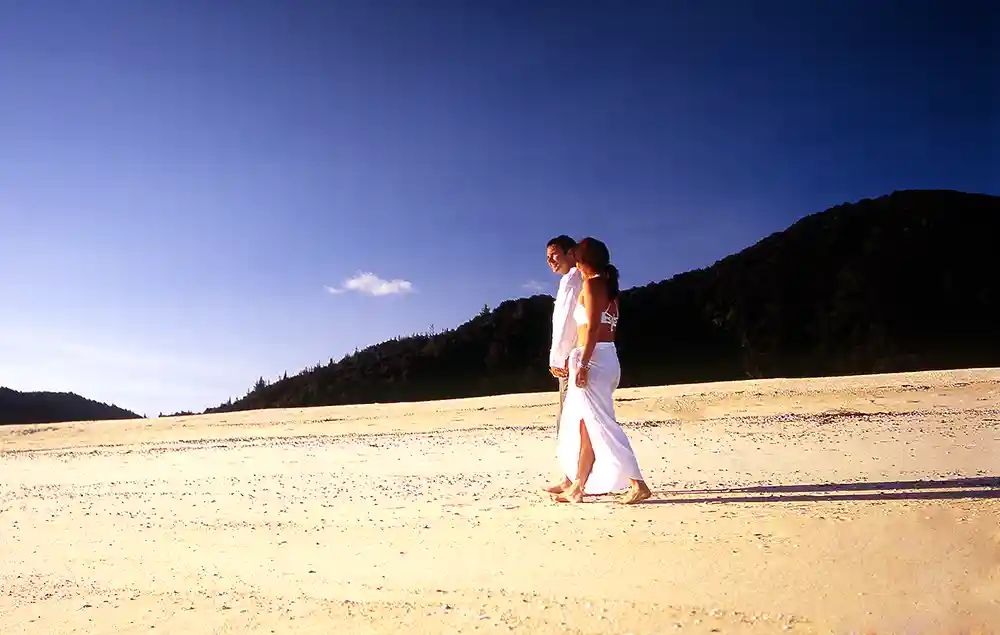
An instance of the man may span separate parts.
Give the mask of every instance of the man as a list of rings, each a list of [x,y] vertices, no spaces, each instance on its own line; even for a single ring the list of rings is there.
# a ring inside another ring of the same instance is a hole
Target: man
[[[568,358],[570,353],[577,344],[577,330],[572,318],[574,307],[578,303],[583,284],[582,274],[576,267],[575,251],[576,241],[568,236],[560,235],[547,242],[547,261],[551,270],[561,277],[555,302],[552,321],[553,327],[549,359],[550,373],[559,380],[559,406],[556,425],[557,437],[569,380]],[[551,493],[561,493],[571,483],[564,475],[562,483],[548,487],[544,490]]]

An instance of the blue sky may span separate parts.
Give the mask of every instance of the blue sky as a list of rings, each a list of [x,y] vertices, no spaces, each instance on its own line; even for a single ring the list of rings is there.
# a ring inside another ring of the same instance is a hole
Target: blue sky
[[[947,188],[997,193],[997,61],[987,28],[996,11],[986,1],[644,2],[389,2],[0,0],[0,384],[23,390],[69,390],[147,414],[204,408],[243,394],[259,375],[272,378],[400,334],[459,325],[486,305],[556,287],[544,260],[544,242],[557,233],[599,236],[609,244],[626,286],[640,285],[714,262],[811,212],[903,188]]]

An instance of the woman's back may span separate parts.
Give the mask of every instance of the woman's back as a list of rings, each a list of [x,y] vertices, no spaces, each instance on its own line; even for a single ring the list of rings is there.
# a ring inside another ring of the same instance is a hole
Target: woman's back
[[[597,341],[602,342],[614,341],[619,317],[619,308],[618,297],[608,300],[608,282],[598,275],[585,281],[585,285],[590,285],[590,294],[581,293],[579,301],[574,310],[574,318],[578,327],[578,341],[584,341],[585,334],[589,328],[589,317],[591,313],[586,305],[585,297],[596,304],[599,311],[599,324],[595,335]]]

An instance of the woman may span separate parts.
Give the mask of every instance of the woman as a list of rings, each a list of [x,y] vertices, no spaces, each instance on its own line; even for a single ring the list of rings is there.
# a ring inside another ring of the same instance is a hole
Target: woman
[[[566,478],[561,492],[549,490],[558,502],[581,502],[585,494],[600,494],[629,488],[628,492],[619,502],[627,505],[648,499],[651,493],[644,480],[627,436],[615,419],[613,393],[620,380],[620,367],[614,342],[619,313],[619,281],[617,268],[611,264],[607,245],[596,239],[588,237],[581,241],[576,249],[577,265],[584,277],[584,284],[574,316],[578,329],[578,347],[571,352],[569,363],[570,379],[558,436],[557,457]]]

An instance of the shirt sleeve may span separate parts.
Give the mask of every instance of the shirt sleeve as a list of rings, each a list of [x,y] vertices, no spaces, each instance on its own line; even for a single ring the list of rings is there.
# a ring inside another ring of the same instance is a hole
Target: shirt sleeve
[[[575,272],[573,275],[568,275],[563,284],[560,285],[554,308],[552,342],[549,359],[550,366],[560,368],[564,366],[571,350],[576,344],[577,336],[575,325],[571,324],[572,314],[582,289],[582,277]]]

